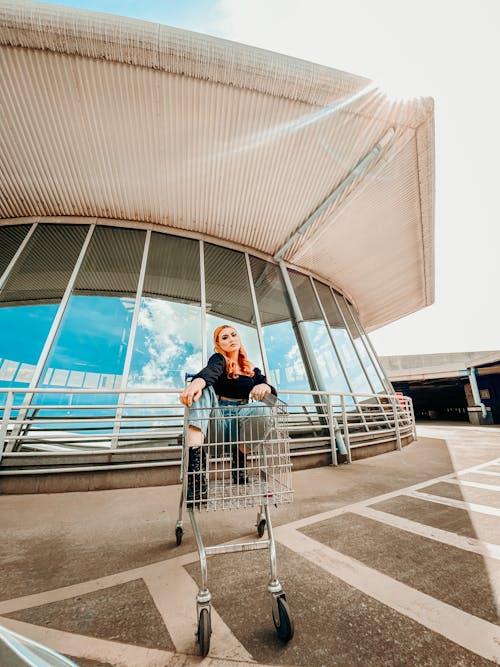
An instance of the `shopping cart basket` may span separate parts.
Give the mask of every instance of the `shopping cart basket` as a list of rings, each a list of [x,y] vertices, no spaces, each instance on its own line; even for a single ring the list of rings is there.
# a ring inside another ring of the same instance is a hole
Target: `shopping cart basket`
[[[275,397],[267,395],[262,403],[244,404],[222,402],[209,413],[195,404],[185,411],[179,515],[175,530],[177,546],[181,544],[183,533],[183,508],[188,512],[199,553],[202,581],[196,600],[198,624],[197,635],[201,655],[205,656],[209,651],[211,631],[211,594],[208,589],[207,556],[223,553],[269,549],[271,574],[267,589],[272,597],[272,616],[279,639],[287,642],[293,637],[294,626],[285,594],[277,576],[276,551],[269,506],[292,502],[293,496],[290,455],[287,425],[287,405]],[[240,509],[257,506],[257,534],[261,539],[267,527],[267,539],[248,542],[204,546],[196,518],[197,512]],[[198,410],[200,419],[208,420],[207,435],[199,450],[200,472],[188,471],[189,449],[187,442],[188,420],[195,418]]]

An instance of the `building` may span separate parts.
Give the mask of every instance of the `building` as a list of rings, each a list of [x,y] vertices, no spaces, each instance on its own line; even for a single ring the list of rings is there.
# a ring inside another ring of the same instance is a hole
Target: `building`
[[[381,357],[382,366],[395,389],[412,398],[416,419],[469,421],[477,425],[500,424],[500,351],[494,351]]]
[[[434,302],[434,172],[433,101],[429,98],[395,102],[365,78],[266,51],[152,23],[22,1],[0,0],[1,93],[2,111],[0,166],[0,379],[5,407],[1,435],[6,447],[1,466],[21,465],[15,453],[37,452],[29,470],[57,461],[71,468],[63,453],[93,452],[93,457],[127,447],[151,444],[150,437],[123,440],[124,419],[130,418],[129,433],[138,433],[139,419],[148,419],[151,434],[166,394],[182,387],[185,371],[197,370],[211,352],[210,330],[223,321],[236,324],[251,356],[311,426],[324,428],[322,390],[338,397],[337,431],[346,411],[367,438],[355,434],[360,448],[369,443],[371,418],[387,425],[386,442],[400,442],[401,433],[385,414],[393,393],[366,333]],[[331,435],[306,433],[301,439],[325,448]],[[132,411],[131,401],[147,407],[147,414]],[[178,442],[163,431],[160,445]],[[366,403],[371,415],[362,415]]]

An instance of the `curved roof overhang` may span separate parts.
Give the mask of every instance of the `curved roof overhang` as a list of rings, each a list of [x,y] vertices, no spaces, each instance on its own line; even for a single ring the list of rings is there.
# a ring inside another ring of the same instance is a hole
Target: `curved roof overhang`
[[[323,277],[343,290],[357,306],[364,326],[372,330],[434,302],[434,118],[432,98],[392,103],[370,80],[263,50],[157,24],[31,2],[0,0],[0,140],[0,219],[57,216],[91,217],[159,224],[169,229],[207,235],[273,257],[277,253],[287,262]]]

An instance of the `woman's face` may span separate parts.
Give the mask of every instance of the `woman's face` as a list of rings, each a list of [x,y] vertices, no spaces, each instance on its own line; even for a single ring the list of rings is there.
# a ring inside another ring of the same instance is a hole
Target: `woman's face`
[[[241,346],[241,342],[238,334],[234,328],[230,327],[225,327],[219,334],[218,339],[218,343],[221,349],[227,354],[239,351]]]

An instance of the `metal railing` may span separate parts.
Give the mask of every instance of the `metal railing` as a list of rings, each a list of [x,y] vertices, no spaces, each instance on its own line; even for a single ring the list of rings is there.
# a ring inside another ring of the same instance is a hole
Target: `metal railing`
[[[0,474],[17,471],[27,474],[76,470],[85,471],[94,469],[169,465],[179,465],[181,452],[184,407],[178,401],[179,389],[165,388],[114,390],[79,389],[75,390],[50,388],[36,389],[4,389],[0,395]],[[329,453],[333,464],[338,463],[337,450],[344,445],[351,461],[351,450],[393,441],[399,449],[404,438],[416,439],[414,414],[411,399],[390,394],[377,394],[289,391],[279,395],[288,404],[290,445],[292,456]]]

